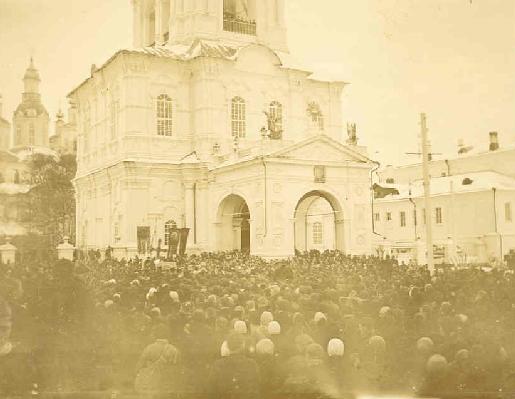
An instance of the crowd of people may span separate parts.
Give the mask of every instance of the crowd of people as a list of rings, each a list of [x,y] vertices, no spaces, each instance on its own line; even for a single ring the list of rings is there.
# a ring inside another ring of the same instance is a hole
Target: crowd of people
[[[322,253],[311,251],[287,260],[268,261],[236,252],[187,256],[172,262],[100,259],[94,256],[75,262],[65,260],[26,262],[0,267],[0,396],[46,392],[110,391],[135,392],[138,396],[238,398],[286,398],[290,397],[339,398],[362,394],[396,394],[442,397],[474,393],[486,398],[515,393],[515,277],[510,270],[496,269],[488,271],[477,268],[437,270],[432,276],[426,268],[398,265],[394,260],[371,257],[353,257],[332,251]]]

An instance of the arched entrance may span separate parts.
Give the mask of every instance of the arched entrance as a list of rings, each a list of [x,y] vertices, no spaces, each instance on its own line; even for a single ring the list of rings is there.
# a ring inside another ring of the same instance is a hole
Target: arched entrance
[[[245,252],[250,252],[250,214],[248,206],[245,200],[240,195],[232,194],[223,199],[219,206],[217,218],[217,250],[223,251],[238,250]]]
[[[329,250],[344,250],[343,210],[339,202],[332,194],[318,190],[314,190],[301,197],[296,206],[294,216],[294,242],[295,250],[301,252],[316,249],[320,251]]]

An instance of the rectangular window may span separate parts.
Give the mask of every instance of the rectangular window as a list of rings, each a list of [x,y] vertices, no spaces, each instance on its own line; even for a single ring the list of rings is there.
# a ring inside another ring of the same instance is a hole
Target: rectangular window
[[[506,202],[505,205],[505,221],[508,222],[512,222],[512,217],[511,202]]]
[[[241,97],[236,97],[232,99],[231,108],[231,118],[232,136],[235,137],[241,138],[245,137],[246,133],[246,107],[245,102]]]
[[[374,216],[374,220],[376,221],[380,221],[380,213],[375,213]]]
[[[406,214],[403,210],[401,213],[400,211],[400,225],[401,227],[405,227],[406,225]]]
[[[417,212],[415,209],[413,212],[413,222],[414,226],[417,226]]]
[[[313,244],[317,245],[321,245],[323,242],[323,227],[322,223],[316,221],[313,225]]]
[[[160,136],[172,136],[172,121],[173,103],[171,98],[167,94],[158,95],[157,102],[156,118],[157,122],[157,134]]]
[[[442,224],[442,209],[439,207],[438,206],[435,210],[436,222],[438,224]]]
[[[386,219],[387,221],[391,221],[392,219],[392,217],[391,212],[387,212],[386,215]]]

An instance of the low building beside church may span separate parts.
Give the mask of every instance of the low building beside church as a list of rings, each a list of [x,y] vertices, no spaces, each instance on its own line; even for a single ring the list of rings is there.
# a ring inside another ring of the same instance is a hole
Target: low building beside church
[[[422,167],[421,163],[395,167],[387,167],[380,172],[374,203],[374,250],[380,254],[390,254],[405,262],[415,261],[426,264],[426,218],[432,222],[433,242],[436,263],[451,263],[502,262],[510,251],[515,251],[515,223],[513,211],[515,204],[515,145],[509,143],[500,146],[497,132],[490,132],[488,143],[482,148],[473,148],[460,143],[456,155],[429,161],[431,204],[432,209],[426,213],[422,180]]]
[[[246,250],[253,254],[271,257],[292,256],[296,250],[338,249],[350,254],[369,254],[372,247],[370,172],[373,164],[352,133],[344,145],[341,96],[346,83],[324,79],[296,64],[287,49],[283,1],[234,1],[178,2],[135,0],[134,6],[134,48],[118,51],[101,67],[92,69],[91,75],[68,95],[76,106],[79,131],[77,154],[78,171],[75,181],[77,200],[77,245],[83,249],[112,247],[116,256],[131,257],[143,248],[167,247],[170,228],[189,227],[188,251]]]

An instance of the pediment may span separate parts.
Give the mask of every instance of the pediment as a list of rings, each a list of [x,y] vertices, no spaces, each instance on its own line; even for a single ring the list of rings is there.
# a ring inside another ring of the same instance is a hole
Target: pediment
[[[316,138],[307,140],[296,144],[290,147],[281,150],[271,155],[273,157],[277,157],[295,160],[327,162],[354,162],[367,163],[371,161],[368,158],[351,148],[325,136],[321,136]]]

